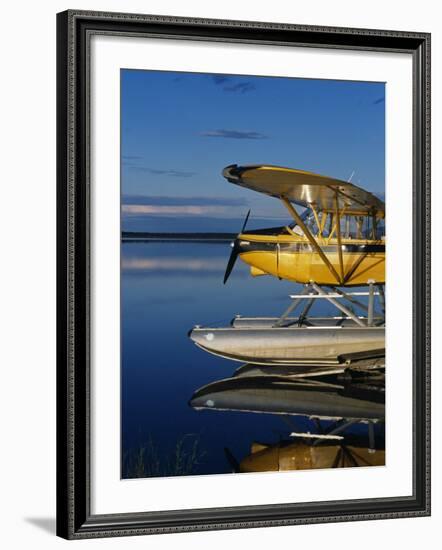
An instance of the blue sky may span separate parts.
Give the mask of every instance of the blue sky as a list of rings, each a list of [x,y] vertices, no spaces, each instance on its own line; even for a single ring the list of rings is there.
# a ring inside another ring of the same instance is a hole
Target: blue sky
[[[221,176],[221,170],[228,164],[274,164],[302,169],[347,180],[353,172],[352,182],[378,194],[384,193],[385,151],[385,85],[381,83],[187,73],[155,71],[121,70],[122,201],[123,229],[153,231],[238,231],[246,211],[251,208],[250,228],[288,221],[284,207],[276,200],[231,184]]]

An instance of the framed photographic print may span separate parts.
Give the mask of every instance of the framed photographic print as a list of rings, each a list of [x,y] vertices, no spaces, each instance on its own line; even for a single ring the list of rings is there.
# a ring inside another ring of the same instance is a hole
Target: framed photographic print
[[[58,231],[57,534],[67,539],[420,516],[430,514],[430,222],[430,35],[421,33],[182,18],[165,16],[69,11],[58,14],[58,131]]]

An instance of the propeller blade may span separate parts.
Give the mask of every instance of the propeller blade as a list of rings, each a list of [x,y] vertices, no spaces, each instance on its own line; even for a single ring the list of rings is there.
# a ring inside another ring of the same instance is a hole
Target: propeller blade
[[[245,230],[249,217],[251,210],[250,208],[247,214],[241,230],[241,232],[242,234]]]
[[[227,284],[226,283],[232,271],[239,253],[239,249],[236,238],[235,240],[232,244],[232,250],[229,258],[224,277],[223,284]]]
[[[224,277],[223,282],[225,285],[232,271],[239,253],[239,243],[238,239],[234,239],[236,240],[232,243],[232,250],[229,258]],[[241,230],[239,234],[244,233],[249,217],[251,210],[249,209],[246,216]]]
[[[229,448],[225,447],[224,451],[226,458],[234,473],[239,473],[240,471],[240,465],[239,463],[232,453]]]

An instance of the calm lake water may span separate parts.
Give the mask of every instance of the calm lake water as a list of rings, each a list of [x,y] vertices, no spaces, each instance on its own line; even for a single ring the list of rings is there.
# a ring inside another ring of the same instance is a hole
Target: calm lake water
[[[241,364],[208,354],[195,346],[188,337],[188,331],[196,324],[216,326],[226,326],[235,314],[249,316],[280,315],[289,304],[288,294],[300,291],[300,286],[270,277],[251,278],[245,265],[239,259],[227,284],[223,286],[222,281],[230,250],[229,244],[193,243],[124,242],[122,246],[122,437],[123,477],[136,477],[136,460],[157,462],[160,466],[150,475],[170,475],[167,464],[173,462],[178,446],[188,457],[195,445],[197,460],[192,460],[191,474],[227,473],[233,471],[224,451],[227,447],[238,461],[249,454],[252,441],[276,443],[293,431],[283,418],[275,415],[216,411],[195,411],[187,403],[196,389],[210,382],[231,376]],[[294,421],[298,430],[309,429],[308,421],[297,417]],[[332,306],[324,305],[311,313],[334,313]]]

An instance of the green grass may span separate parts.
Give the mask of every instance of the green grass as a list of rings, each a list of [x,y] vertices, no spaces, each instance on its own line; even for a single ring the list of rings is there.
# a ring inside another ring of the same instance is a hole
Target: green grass
[[[159,477],[179,476],[196,474],[199,466],[206,453],[200,449],[200,437],[195,434],[186,434],[176,442],[174,450],[168,454],[162,454],[158,446],[150,436],[144,444],[129,450],[124,454],[123,459],[122,478],[132,478]]]

